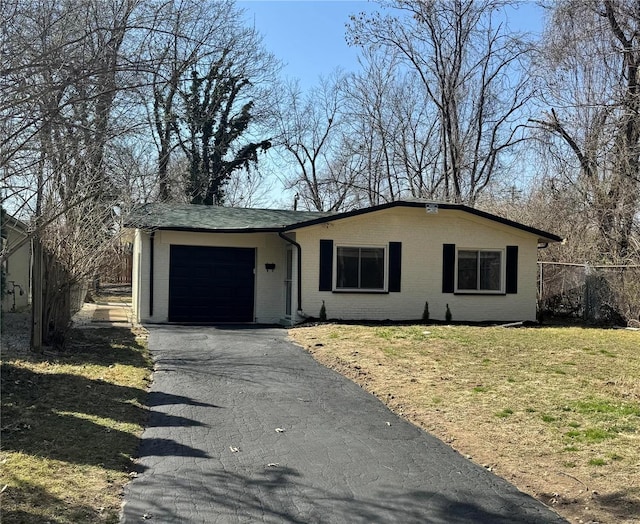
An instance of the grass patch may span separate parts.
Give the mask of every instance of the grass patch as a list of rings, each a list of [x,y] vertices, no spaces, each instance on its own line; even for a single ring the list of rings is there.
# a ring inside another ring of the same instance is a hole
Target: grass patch
[[[617,416],[625,416],[632,415],[640,418],[640,404],[636,403],[633,404],[607,399],[598,398],[600,399],[591,399],[579,401],[575,403],[574,408],[577,413],[588,414],[607,414]]]
[[[634,490],[637,480],[637,447],[640,424],[640,337],[638,332],[577,327],[509,328],[429,325],[429,336],[422,336],[424,326],[367,326],[334,324],[330,326],[303,327],[290,330],[291,337],[309,350],[316,359],[352,378],[387,403],[390,407],[479,462],[496,464],[498,471],[522,489],[531,493],[568,493],[567,497],[580,502],[553,506],[571,520],[621,521],[624,516],[634,517],[640,507],[640,490]],[[589,465],[589,460],[603,458],[607,463],[605,476]],[[625,502],[615,507],[604,502],[606,493]],[[590,500],[584,484],[601,495],[598,499]],[[340,339],[330,339],[330,332],[340,332]],[[509,419],[509,424],[497,424],[496,418]],[[315,347],[319,340],[324,346]]]
[[[398,355],[398,352],[396,348],[392,347],[383,347],[382,350],[386,356],[390,357],[394,357]]]
[[[2,437],[3,483],[7,486],[3,494],[3,523],[35,522],[76,523],[117,522],[121,503],[120,494],[128,476],[146,416],[144,405],[151,366],[144,338],[136,338],[129,328],[109,328],[74,330],[65,351],[43,355],[27,354],[3,355],[1,374],[2,382]]]
[[[588,463],[591,466],[602,466],[607,464],[607,463],[604,459],[600,458],[593,458],[589,460]]]
[[[590,443],[599,443],[609,439],[617,438],[618,432],[611,429],[591,428],[584,430],[573,430],[569,431],[564,435],[568,438],[579,442]]]

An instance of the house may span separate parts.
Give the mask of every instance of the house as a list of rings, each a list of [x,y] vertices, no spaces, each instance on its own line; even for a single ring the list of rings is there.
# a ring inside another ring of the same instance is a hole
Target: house
[[[10,253],[8,257],[2,256],[2,270],[5,281],[4,293],[1,300],[2,312],[19,311],[29,305],[30,297],[31,246],[28,236],[28,229],[26,224],[13,216],[3,213],[2,234],[2,253]]]
[[[215,323],[247,322],[293,324],[318,315],[324,302],[328,318],[350,320],[420,320],[427,301],[432,320],[444,320],[447,304],[455,321],[512,321],[536,319],[536,293],[537,249],[562,240],[558,236],[463,205],[412,201],[399,201],[353,211],[333,213],[165,204],[140,205],[129,217],[126,226],[134,228],[133,307],[138,322]]]

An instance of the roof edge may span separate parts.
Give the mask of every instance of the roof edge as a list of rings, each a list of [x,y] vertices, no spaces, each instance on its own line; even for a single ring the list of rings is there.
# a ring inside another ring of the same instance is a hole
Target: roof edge
[[[391,208],[396,207],[424,208],[428,204],[435,204],[440,209],[457,210],[462,211],[518,229],[539,236],[539,241],[546,242],[564,242],[563,238],[557,235],[484,211],[461,204],[421,201],[395,201],[374,206],[336,214],[328,217],[323,217],[286,226],[281,230],[284,232],[301,228],[343,219]]]
[[[192,227],[174,227],[166,226],[141,228],[137,226],[124,226],[129,228],[142,229],[149,231],[176,231],[183,232],[206,233],[240,233],[238,234],[247,233],[278,233],[283,231],[283,227],[276,228],[272,227],[264,228],[228,228],[212,229]]]

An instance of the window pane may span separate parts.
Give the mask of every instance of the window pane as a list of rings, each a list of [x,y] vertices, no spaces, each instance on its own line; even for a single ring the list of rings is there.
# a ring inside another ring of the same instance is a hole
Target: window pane
[[[496,252],[485,251],[480,253],[480,289],[485,290],[492,290],[499,291],[501,288],[501,252]]]
[[[478,251],[470,251],[460,250],[458,253],[458,290],[477,290],[477,269]]]
[[[360,253],[361,258],[360,263],[360,267],[361,271],[360,276],[360,288],[365,289],[384,289],[384,249],[380,248],[361,248]]]
[[[359,254],[359,248],[341,247],[337,247],[337,288],[349,288],[354,289],[358,288]]]

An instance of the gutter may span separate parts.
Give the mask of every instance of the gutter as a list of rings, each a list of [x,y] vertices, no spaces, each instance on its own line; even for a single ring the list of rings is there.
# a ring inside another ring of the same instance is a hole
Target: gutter
[[[302,253],[300,244],[285,235],[280,230],[277,235],[281,238],[290,244],[296,247],[298,255],[297,258],[297,313],[301,316],[305,317],[302,312],[302,291],[301,287],[302,281]]]

